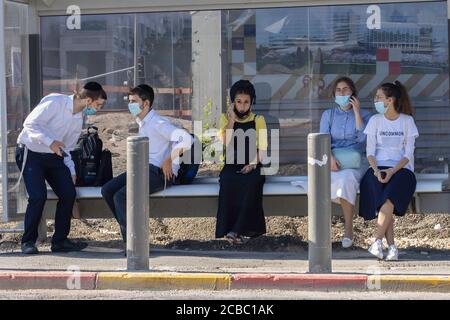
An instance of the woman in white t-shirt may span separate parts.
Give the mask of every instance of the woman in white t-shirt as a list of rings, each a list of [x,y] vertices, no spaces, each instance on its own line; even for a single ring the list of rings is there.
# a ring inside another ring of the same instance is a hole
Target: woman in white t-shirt
[[[416,187],[416,179],[414,173],[414,156],[415,140],[419,134],[412,115],[412,106],[406,88],[396,80],[395,84],[391,83],[382,84],[377,91],[374,101],[376,110],[379,114],[373,116],[369,121],[364,132],[367,137],[367,143],[366,152],[370,167],[365,174],[360,185],[360,196],[359,215],[366,220],[371,220],[377,218],[378,225],[375,236],[376,240],[369,248],[369,252],[379,258],[383,260],[382,239],[385,237],[389,246],[386,260],[398,260],[398,251],[394,242],[394,215],[401,216],[405,214]]]

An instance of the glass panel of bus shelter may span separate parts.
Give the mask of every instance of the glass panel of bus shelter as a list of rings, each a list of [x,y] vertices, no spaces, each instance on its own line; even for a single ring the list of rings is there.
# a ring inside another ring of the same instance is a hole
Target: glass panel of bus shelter
[[[270,128],[280,128],[279,150],[282,175],[306,174],[306,135],[317,131],[322,111],[334,105],[330,90],[333,81],[339,75],[349,75],[356,83],[363,108],[372,111],[374,89],[384,81],[400,80],[407,86],[417,110],[416,119],[421,135],[417,142],[417,170],[441,170],[438,165],[429,166],[431,158],[448,155],[450,141],[448,128],[448,62],[446,1],[437,2],[369,5],[328,6],[221,11],[222,31],[207,30],[210,34],[200,36],[200,40],[217,38],[222,33],[226,37],[221,49],[223,67],[221,76],[226,90],[238,79],[249,79],[255,84],[257,92],[255,111],[266,116]],[[196,79],[191,67],[197,63],[193,53],[201,55],[209,46],[198,45],[194,38],[203,30],[194,30],[192,17],[196,16],[195,29],[202,25],[197,19],[214,19],[218,16],[213,12],[148,13],[136,15],[138,81],[148,83],[156,89],[155,109],[168,116],[181,117],[188,120],[196,102],[192,101],[192,88],[196,81],[200,83],[200,88],[207,85],[204,74]],[[80,54],[72,53],[70,64],[56,48],[65,48],[60,43],[75,43],[73,51],[98,47],[99,42],[88,38],[92,33],[98,34],[99,25],[86,33],[87,40],[83,37],[74,38],[74,31],[65,30],[57,40],[49,31],[55,22],[64,30],[64,17],[43,17],[42,22],[44,81],[50,80],[50,70],[57,71],[59,79],[73,79],[77,73],[92,76]],[[108,108],[125,110],[126,105],[121,96],[108,100]],[[94,20],[108,21],[106,29],[112,24],[116,27],[116,15],[89,16]],[[134,32],[134,15],[120,15],[128,18],[125,29]],[[104,42],[111,44],[105,51],[117,44],[109,31],[104,33]],[[114,71],[99,60],[95,67],[104,66],[95,73]],[[127,54],[128,63],[116,65],[116,69],[133,65],[132,56]],[[109,84],[114,87],[122,85],[122,80],[129,80],[129,76]],[[129,44],[129,52],[133,51],[132,41],[118,41],[123,46]],[[109,53],[110,60],[124,61]],[[207,67],[197,62],[201,69]]]
[[[162,115],[177,118],[185,118],[184,125],[190,126],[190,118],[191,112],[190,107],[191,81],[191,16],[189,12],[175,12],[173,13],[149,13],[139,14],[137,20],[137,56],[139,68],[138,75],[138,83],[147,83],[155,89],[155,95],[154,108]]]
[[[168,114],[175,114],[175,105],[178,111],[189,106],[190,64],[191,44],[190,13],[180,13],[111,14],[99,15],[81,15],[81,28],[72,30],[66,27],[66,17],[41,17],[42,52],[43,62],[43,81],[44,95],[54,91],[71,93],[76,79],[80,82],[95,80],[105,86],[109,101],[103,110],[127,110],[126,92],[134,85],[134,55],[136,54],[137,73],[136,78],[137,84],[145,82],[153,86],[157,92],[155,104],[156,109],[161,108]],[[135,35],[137,39],[136,53],[134,47]]]
[[[279,148],[269,148],[273,152],[278,151],[280,164],[279,175],[306,175],[306,136],[312,129],[313,115],[311,105],[310,75],[312,74],[314,48],[310,48],[310,43],[308,17],[309,9],[305,7],[299,8],[282,8],[247,10],[232,10],[227,14],[226,27],[228,31],[229,85],[240,79],[250,80],[255,86],[257,99],[254,108],[255,113],[264,115],[270,134],[272,129],[279,129]]]
[[[97,81],[103,85],[108,97],[104,110],[122,110],[127,108],[126,94],[133,83],[134,61],[134,39],[135,35],[134,20],[135,14],[110,14],[106,15],[82,15],[79,29],[67,23],[67,16],[41,17],[42,57],[43,81],[43,94],[46,95],[53,92],[72,94],[75,87],[76,79],[80,84],[89,81]]]
[[[24,213],[24,197],[25,191],[23,187],[12,190],[18,179],[19,175],[19,171],[15,162],[15,153],[17,137],[20,132],[24,120],[30,109],[29,84],[28,73],[28,39],[27,32],[28,28],[27,23],[28,9],[27,5],[10,2],[4,2],[4,16],[5,26],[4,30],[5,50],[6,95],[7,107],[6,105],[7,127],[7,162],[6,171],[0,175],[1,179],[7,175],[7,182],[8,190],[1,190],[2,199],[7,195],[8,205],[7,216],[3,206],[1,207],[2,217],[6,220],[11,220],[18,219],[18,213]]]
[[[247,10],[232,10],[228,12],[224,28],[228,29],[229,84],[241,78],[251,80],[256,86],[257,102],[254,110],[264,115],[273,126],[278,122],[280,129],[280,175],[306,174],[306,137],[309,132],[318,132],[322,112],[335,105],[330,91],[333,81],[340,75],[350,76],[356,84],[363,108],[373,113],[373,97],[377,86],[384,82],[400,81],[406,85],[416,109],[415,118],[420,134],[416,144],[416,171],[443,171],[442,163],[433,163],[434,159],[448,155],[450,150],[448,59],[448,38],[446,8],[446,1],[435,2],[367,5],[323,6],[295,8],[282,8]]]
[[[311,39],[319,44],[314,53],[315,58],[312,78],[316,81],[317,93],[312,101],[311,108],[320,112],[333,105],[330,95],[330,85],[340,74],[349,75],[355,82],[363,108],[375,113],[373,99],[378,85],[398,80],[406,86],[415,109],[415,120],[420,136],[416,141],[415,160],[415,172],[442,172],[445,167],[439,158],[450,156],[450,128],[448,53],[448,34],[447,5],[446,1],[369,5],[335,6],[314,7],[310,9],[309,22],[311,29]],[[317,130],[319,125],[319,113],[313,121],[313,130]]]
[[[76,78],[80,84],[90,80],[97,81],[103,85],[108,97],[106,105],[101,110],[112,111],[87,117],[87,123],[98,126],[105,144],[113,153],[114,175],[121,174],[126,168],[126,136],[136,134],[137,126],[132,116],[128,111],[128,90],[136,84],[147,83],[155,89],[154,109],[163,115],[170,117],[188,129],[192,128],[190,120],[191,70],[191,18],[189,12],[179,13],[150,13],[87,15],[81,15],[81,28],[73,30],[66,28],[66,17],[41,17],[41,24],[44,95],[53,92],[72,93]],[[133,71],[136,62],[136,79]]]

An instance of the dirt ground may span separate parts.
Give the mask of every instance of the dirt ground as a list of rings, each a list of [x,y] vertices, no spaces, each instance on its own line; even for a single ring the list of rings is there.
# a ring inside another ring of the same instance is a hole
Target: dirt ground
[[[267,235],[252,239],[246,244],[236,247],[229,245],[226,241],[214,239],[215,225],[215,218],[150,218],[150,241],[151,247],[158,248],[194,250],[233,250],[256,251],[279,251],[292,252],[307,248],[308,228],[308,222],[306,217],[267,217]],[[404,217],[397,218],[395,224],[395,233],[396,243],[399,248],[415,248],[419,250],[438,249],[450,250],[450,214],[408,214]],[[105,247],[122,248],[122,244],[118,226],[114,219],[84,219],[82,220],[72,220],[71,238],[87,240],[89,243]],[[372,238],[375,228],[375,221],[366,222],[360,217],[354,219],[354,242],[356,248],[367,248]],[[21,234],[4,234],[0,242],[0,252],[15,250],[19,249]],[[335,216],[332,220],[332,239],[334,248],[340,248],[340,244],[344,231],[343,219]],[[53,221],[48,221],[48,243],[53,230]],[[19,223],[9,223],[0,225],[0,229],[16,227]]]
[[[215,226],[215,218],[150,218],[150,242],[152,247],[194,250],[234,250],[267,251],[294,251],[307,248],[307,229],[308,225],[306,217],[266,217],[268,234],[251,240],[247,243],[238,247],[233,247],[223,240],[214,240]],[[399,248],[415,248],[419,250],[436,249],[450,250],[450,214],[408,214],[404,217],[397,218],[395,223],[396,241]],[[100,128],[100,135],[104,143],[104,147],[110,149],[113,155],[114,176],[126,171],[126,137],[137,133],[137,126],[130,114],[126,113],[108,113],[95,116],[89,121]],[[122,247],[121,237],[117,223],[112,219],[90,219],[86,220],[73,220],[70,237],[87,240],[91,243],[107,247]],[[375,222],[366,222],[360,217],[354,219],[355,246],[366,248],[372,239],[375,227]],[[20,241],[20,234],[11,234],[5,233],[0,240],[0,251],[8,251],[18,249]],[[333,247],[339,248],[344,231],[342,218],[335,217],[332,221],[332,235]],[[280,175],[297,175],[304,171],[304,166],[298,165],[285,165],[280,168]],[[211,175],[216,177],[219,172],[219,166],[201,166],[199,176]],[[180,125],[190,130],[190,121],[174,119]],[[0,224],[0,229],[17,227],[18,223]],[[53,230],[53,221],[49,221],[48,225],[49,237]]]

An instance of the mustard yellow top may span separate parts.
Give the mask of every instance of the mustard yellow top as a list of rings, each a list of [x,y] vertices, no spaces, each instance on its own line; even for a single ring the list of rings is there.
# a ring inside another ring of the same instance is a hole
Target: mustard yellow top
[[[246,123],[255,120],[255,127],[257,134],[256,138],[257,144],[257,148],[260,150],[267,150],[268,145],[267,128],[264,116],[260,115],[255,115],[254,113],[250,112],[249,116],[243,120],[236,118],[236,122],[242,123]],[[228,124],[228,120],[226,114],[222,114],[220,118],[220,129],[219,133],[222,138],[225,134],[225,128]]]

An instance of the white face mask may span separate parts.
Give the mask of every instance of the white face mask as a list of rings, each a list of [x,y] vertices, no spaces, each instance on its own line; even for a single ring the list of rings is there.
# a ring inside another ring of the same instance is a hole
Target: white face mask
[[[94,115],[96,114],[97,110],[93,107],[89,105],[87,106],[83,109],[83,114],[87,116]]]
[[[339,107],[343,110],[347,110],[349,107],[350,97],[352,96],[348,95],[346,96],[335,96],[335,103],[339,105]]]
[[[381,114],[385,114],[387,111],[389,107],[385,107],[385,106],[383,101],[379,101],[374,103],[376,111]]]
[[[128,108],[131,114],[136,117],[142,112],[142,108],[141,110],[139,103],[135,102],[137,103],[130,103],[128,104]]]

